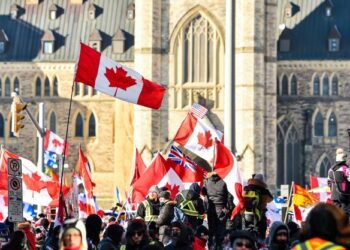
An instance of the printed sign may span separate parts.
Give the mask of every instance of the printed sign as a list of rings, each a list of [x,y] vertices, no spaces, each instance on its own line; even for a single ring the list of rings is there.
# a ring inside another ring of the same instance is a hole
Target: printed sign
[[[10,158],[8,160],[8,174],[14,176],[22,176],[22,163],[20,159]]]

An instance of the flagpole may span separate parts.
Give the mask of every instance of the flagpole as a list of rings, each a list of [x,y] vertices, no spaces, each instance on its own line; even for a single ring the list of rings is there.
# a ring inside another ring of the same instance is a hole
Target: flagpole
[[[290,203],[292,195],[293,195],[294,185],[294,181],[292,181],[291,186],[291,190],[290,190],[287,202],[287,209],[284,220],[283,222],[286,223],[288,216],[289,209],[291,205]]]
[[[217,149],[217,138],[215,138],[214,145],[213,161],[212,164],[212,173],[214,170],[214,166],[215,168],[214,164],[216,163],[216,159],[217,151],[216,153]]]
[[[72,102],[73,95],[75,82],[73,81],[71,90],[71,94],[69,106],[68,116],[66,130],[64,145],[63,156],[62,161],[60,181],[60,198],[62,195],[62,200],[63,198],[63,193],[62,189],[63,183],[63,177],[64,167],[66,155],[67,142],[68,138],[68,133],[69,127],[70,117]]]

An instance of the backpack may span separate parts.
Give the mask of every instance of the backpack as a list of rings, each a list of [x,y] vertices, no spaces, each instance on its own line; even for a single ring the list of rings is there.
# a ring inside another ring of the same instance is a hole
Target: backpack
[[[188,222],[188,218],[186,214],[184,214],[182,210],[179,207],[175,206],[174,209],[174,217],[172,221],[170,222],[174,222],[178,221],[183,223],[187,223]]]

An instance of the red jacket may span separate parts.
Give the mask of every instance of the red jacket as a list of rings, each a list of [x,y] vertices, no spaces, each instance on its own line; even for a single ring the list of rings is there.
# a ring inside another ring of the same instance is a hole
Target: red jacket
[[[27,240],[29,244],[30,250],[36,250],[36,240],[35,235],[31,230],[31,224],[28,222],[23,222],[25,223],[21,223],[18,225],[18,229],[22,230],[25,234],[27,238]]]
[[[193,240],[192,246],[194,250],[205,250],[206,248],[206,241],[203,241],[201,238],[195,237],[194,242]]]

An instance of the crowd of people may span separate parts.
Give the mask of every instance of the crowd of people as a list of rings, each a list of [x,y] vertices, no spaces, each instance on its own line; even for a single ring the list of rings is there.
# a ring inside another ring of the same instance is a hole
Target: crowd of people
[[[275,221],[270,226],[265,216],[267,203],[271,202],[272,196],[268,189],[261,174],[253,175],[244,189],[245,208],[234,217],[230,216],[235,207],[233,197],[228,190],[225,183],[215,172],[211,172],[206,178],[202,187],[195,182],[187,189],[181,191],[172,200],[170,191],[165,187],[151,186],[145,200],[138,206],[135,217],[122,224],[113,216],[102,218],[96,214],[92,214],[83,220],[71,218],[64,221],[63,225],[56,225],[42,215],[37,219],[31,222],[27,221],[14,225],[8,222],[2,225],[8,228],[11,240],[0,249],[20,250],[24,249],[35,250],[39,249],[58,250],[120,250],[163,249],[200,250],[259,249],[284,250],[291,249],[295,250],[314,249],[350,249],[350,228],[348,218],[344,210],[335,204],[319,203],[311,210],[301,227],[294,222],[283,223],[282,221]]]

